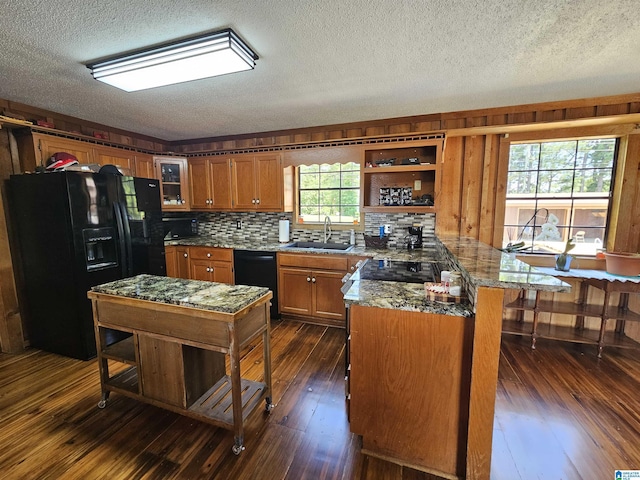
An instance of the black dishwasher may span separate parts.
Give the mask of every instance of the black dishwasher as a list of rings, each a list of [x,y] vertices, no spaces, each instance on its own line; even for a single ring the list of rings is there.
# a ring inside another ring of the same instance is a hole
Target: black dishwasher
[[[273,297],[271,301],[271,318],[279,318],[277,278],[277,273],[276,252],[266,251],[234,250],[235,285],[241,285],[260,286],[269,288],[273,293]]]

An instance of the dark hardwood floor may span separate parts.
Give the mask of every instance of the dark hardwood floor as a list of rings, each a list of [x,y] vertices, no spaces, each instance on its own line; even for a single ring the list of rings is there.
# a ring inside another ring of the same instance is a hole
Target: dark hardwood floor
[[[274,321],[272,331],[272,359],[275,409],[269,416],[260,410],[250,415],[245,434],[245,451],[238,457],[232,454],[233,433],[113,393],[105,410],[96,408],[100,393],[96,361],[82,362],[35,350],[14,356],[0,354],[0,477],[4,479],[281,479],[388,479],[423,480],[435,477],[359,454],[359,439],[350,433],[344,405],[344,331],[290,321]],[[613,479],[614,469],[640,469],[640,361],[636,352],[607,349],[602,360],[598,360],[592,348],[583,350],[565,343],[540,342],[538,350],[531,352],[526,341],[504,336],[502,349],[494,433],[492,479]],[[252,345],[243,352],[242,376],[253,377],[261,375],[261,348]]]

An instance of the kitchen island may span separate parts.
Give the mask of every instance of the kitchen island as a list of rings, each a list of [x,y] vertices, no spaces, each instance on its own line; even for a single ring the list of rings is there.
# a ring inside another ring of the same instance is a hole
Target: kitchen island
[[[270,315],[269,304],[272,294],[266,287],[236,286],[217,283],[144,275],[128,278],[93,287],[88,296],[92,303],[102,395],[99,407],[104,408],[111,391],[119,393],[214,425],[234,430],[234,453],[239,454],[244,448],[244,419],[265,399],[267,412],[271,409]],[[262,383],[243,379],[240,373],[240,350],[261,335],[263,343],[264,377]],[[229,355],[230,369],[228,374],[224,362]]]
[[[363,453],[428,472],[443,478],[489,479],[490,473],[494,409],[500,348],[504,289],[515,288],[562,292],[570,291],[569,285],[485,244],[466,237],[437,238],[435,257],[449,269],[461,272],[467,299],[460,303],[443,303],[426,300],[423,285],[359,279],[357,271],[344,298],[349,307],[349,329],[348,354],[350,362],[347,378],[351,430],[362,436]]]

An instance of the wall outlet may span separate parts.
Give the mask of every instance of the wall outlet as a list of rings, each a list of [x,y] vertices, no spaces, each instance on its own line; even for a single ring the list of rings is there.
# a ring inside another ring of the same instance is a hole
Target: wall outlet
[[[391,233],[391,225],[389,224],[385,224],[384,227],[384,232],[387,236],[388,235]]]
[[[241,228],[242,230],[242,219],[237,219],[236,224],[236,229],[240,230]]]
[[[414,190],[421,190],[421,180],[415,180],[414,183]]]

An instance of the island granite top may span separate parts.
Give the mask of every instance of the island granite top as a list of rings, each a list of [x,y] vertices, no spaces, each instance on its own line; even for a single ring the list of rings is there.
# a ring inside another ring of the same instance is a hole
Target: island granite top
[[[268,293],[270,289],[263,287],[225,284],[205,281],[192,280],[144,274],[91,287],[91,291],[106,294],[200,309],[233,314],[248,306]]]
[[[345,304],[355,304],[364,306],[398,310],[415,311],[445,315],[469,317],[473,315],[471,305],[467,303],[448,303],[433,301],[426,298],[424,285],[420,283],[410,283],[370,280],[356,280],[344,295]]]

